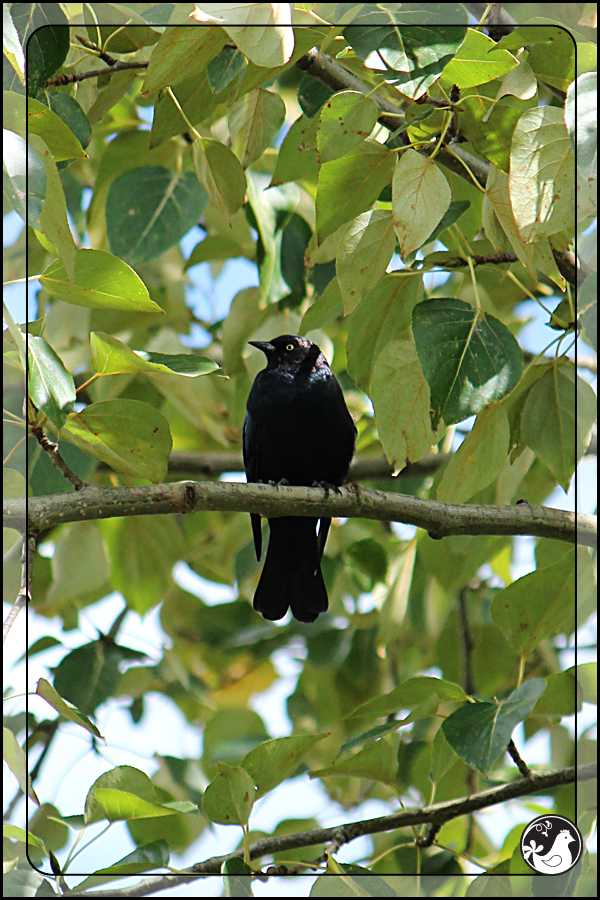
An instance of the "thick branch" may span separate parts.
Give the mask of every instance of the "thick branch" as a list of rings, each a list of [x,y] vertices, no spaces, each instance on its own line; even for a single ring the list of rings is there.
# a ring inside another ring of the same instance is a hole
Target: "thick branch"
[[[406,495],[365,489],[355,484],[326,495],[322,488],[293,487],[250,484],[184,481],[150,486],[110,487],[91,485],[76,494],[58,494],[32,498],[27,501],[27,528],[36,534],[62,523],[124,516],[195,512],[199,510],[221,510],[254,513],[273,518],[282,516],[345,517],[397,521],[423,528],[436,539],[455,534],[535,535],[574,543],[576,539],[587,546],[596,546],[596,517],[524,503],[512,506],[453,505]],[[24,500],[4,500],[4,525],[21,531],[25,529],[26,504]]]
[[[386,816],[305,832],[261,839],[250,848],[250,858],[255,859],[275,853],[335,841],[340,846],[364,835],[375,834],[427,823],[440,827],[452,819],[520,797],[544,793],[555,787],[573,782],[594,779],[597,773],[597,765],[594,763],[541,774],[533,774],[529,777],[458,800],[447,801],[424,808],[409,809]],[[238,850],[228,856],[213,857],[177,875],[163,875],[147,879],[135,885],[121,889],[102,891],[102,898],[124,898],[145,896],[180,884],[192,882],[199,875],[219,875],[224,862],[231,857],[241,857],[244,851]],[[91,890],[77,895],[90,898],[100,896]]]

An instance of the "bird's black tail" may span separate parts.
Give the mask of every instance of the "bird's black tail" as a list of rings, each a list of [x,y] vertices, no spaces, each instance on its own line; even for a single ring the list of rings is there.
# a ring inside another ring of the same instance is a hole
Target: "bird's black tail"
[[[299,621],[308,623],[316,620],[319,614],[328,609],[328,598],[320,567],[320,554],[316,531],[317,519],[305,517],[282,517],[269,520],[270,536],[265,564],[254,598],[254,609],[270,620],[280,620],[291,606],[293,616]]]

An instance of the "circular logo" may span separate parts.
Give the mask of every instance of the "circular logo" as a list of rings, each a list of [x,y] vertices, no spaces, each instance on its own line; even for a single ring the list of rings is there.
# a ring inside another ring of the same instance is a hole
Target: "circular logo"
[[[581,833],[575,824],[563,816],[550,814],[537,817],[525,827],[520,840],[521,853],[526,863],[537,873],[549,875],[557,875],[568,871],[576,865],[583,852],[583,841]]]

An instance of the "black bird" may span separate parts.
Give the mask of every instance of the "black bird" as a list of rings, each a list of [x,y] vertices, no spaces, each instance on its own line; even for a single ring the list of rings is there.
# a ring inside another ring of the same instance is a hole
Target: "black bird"
[[[356,433],[354,422],[347,408],[341,388],[319,346],[298,335],[282,335],[268,342],[254,341],[248,342],[267,356],[267,367],[257,374],[249,395],[243,431],[243,456],[248,482],[281,483],[310,486],[337,487],[343,484],[353,455]],[[316,517],[288,517],[269,519],[270,537],[265,564],[254,598],[254,609],[270,620],[282,619],[290,606],[295,619],[311,623],[328,608],[328,598],[320,566],[331,518],[321,518],[318,535]],[[260,562],[262,548],[260,515],[250,514],[257,558]]]

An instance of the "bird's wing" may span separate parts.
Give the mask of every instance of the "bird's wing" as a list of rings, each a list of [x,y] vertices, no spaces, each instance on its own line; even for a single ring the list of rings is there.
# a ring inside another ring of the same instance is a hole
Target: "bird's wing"
[[[257,482],[260,426],[255,422],[250,413],[247,413],[244,423],[242,437],[244,465],[248,483]],[[262,534],[260,516],[256,514],[251,514],[251,520],[254,543],[257,560],[260,561],[262,550]]]

